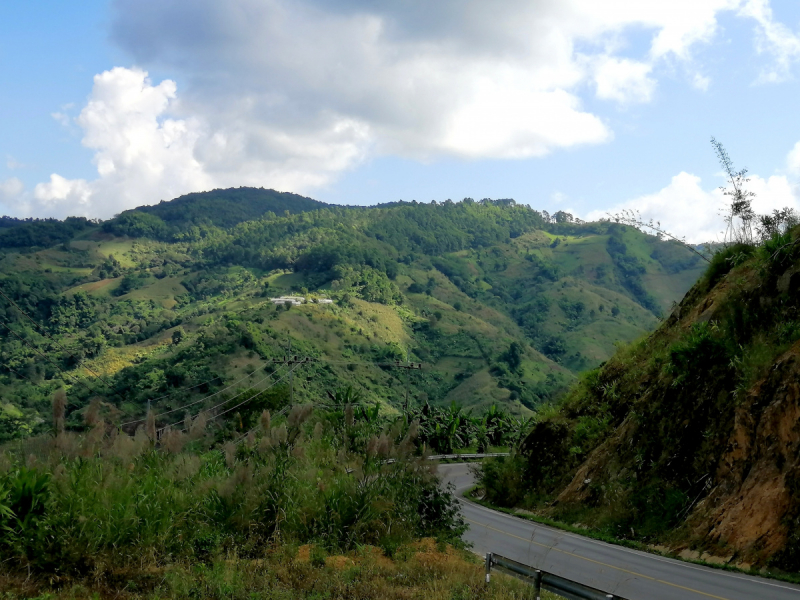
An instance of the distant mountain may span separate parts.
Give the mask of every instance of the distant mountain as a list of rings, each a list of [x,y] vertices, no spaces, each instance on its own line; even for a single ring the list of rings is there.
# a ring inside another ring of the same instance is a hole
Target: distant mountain
[[[613,223],[581,223],[562,212],[557,220],[507,199],[423,204],[405,202],[367,208],[331,206],[291,194],[243,188],[197,194],[129,211],[101,224],[85,220],[14,222],[0,234],[0,289],[46,329],[41,332],[4,299],[0,299],[0,319],[18,335],[2,330],[0,380],[4,419],[36,430],[54,389],[66,384],[77,425],[81,408],[95,395],[130,414],[141,415],[149,397],[172,409],[229,386],[255,385],[271,359],[286,356],[290,337],[293,353],[319,359],[296,372],[294,395],[298,400],[320,400],[328,390],[349,386],[388,411],[400,410],[408,397],[411,404],[459,402],[470,407],[501,402],[519,414],[559,395],[580,373],[609,359],[618,343],[645,335],[704,270],[697,257],[683,247]],[[276,308],[269,298],[291,293],[334,299],[335,303]],[[411,373],[386,366],[407,357],[424,367]],[[16,435],[20,427],[0,425],[0,436]]]
[[[141,206],[124,212],[108,222],[106,227],[113,229],[123,227],[129,218],[140,213],[154,216],[163,221],[166,226],[161,235],[167,235],[169,231],[180,230],[193,225],[211,225],[223,228],[228,228],[242,222],[260,218],[269,213],[282,216],[286,213],[293,214],[325,208],[327,204],[296,194],[260,188],[241,187],[186,194],[170,201],[162,201],[158,204]]]

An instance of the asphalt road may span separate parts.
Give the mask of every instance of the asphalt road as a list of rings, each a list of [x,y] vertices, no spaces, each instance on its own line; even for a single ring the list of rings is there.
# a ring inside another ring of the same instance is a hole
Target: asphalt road
[[[534,567],[631,600],[800,600],[800,586],[796,585],[708,568],[604,543],[491,510],[464,499],[462,493],[474,484],[468,464],[439,465],[439,471],[445,481],[453,483],[462,506],[462,513],[471,528],[462,537],[473,544],[473,550],[481,554],[492,552]]]

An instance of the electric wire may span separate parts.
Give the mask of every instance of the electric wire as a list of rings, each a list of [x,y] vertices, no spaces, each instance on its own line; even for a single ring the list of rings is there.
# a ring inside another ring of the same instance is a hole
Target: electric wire
[[[249,430],[243,434],[233,442],[236,446],[240,443],[248,436],[253,433],[257,430],[259,426],[257,426]],[[291,407],[288,405],[273,415],[272,416],[276,418],[281,416],[287,412]]]
[[[249,374],[242,378],[232,383],[226,387],[200,399],[168,411],[154,415],[155,419],[156,418],[184,409],[202,402],[227,390],[245,380],[253,376],[255,372]],[[146,421],[147,417],[143,417],[145,418],[129,421],[121,424],[120,426],[123,426],[138,423]],[[163,399],[166,395],[160,398],[158,399]],[[204,384],[198,384],[197,387]]]
[[[207,409],[201,410],[198,414],[202,412],[208,413],[232,401],[246,393],[249,390],[243,390],[243,391],[229,399]],[[291,373],[295,367],[286,373],[278,380],[263,390],[261,390],[256,394],[247,399],[245,403],[275,385]],[[183,422],[183,418],[182,420],[176,421],[158,429],[159,432],[163,432],[168,426],[170,428]],[[275,373],[271,373],[253,384],[254,386],[259,384],[272,376]],[[216,415],[211,417],[214,419],[230,411],[226,410]],[[225,389],[231,388],[233,384]],[[205,398],[199,401],[208,399]],[[240,403],[237,407],[242,405]]]
[[[279,383],[292,373],[295,370],[302,366],[298,364],[293,367],[288,371],[279,379],[274,382],[268,386],[264,390],[260,390],[260,391],[249,398],[236,405],[221,412],[212,418],[217,418],[229,412],[238,408],[272,387],[273,387]]]
[[[3,325],[9,332],[43,358],[49,362],[58,369],[61,374],[69,378],[74,382],[80,384],[92,394],[97,394],[97,391],[92,388],[82,380],[77,378],[63,370],[59,365],[22,337],[9,327],[7,323],[0,321],[0,325]]]
[[[46,337],[63,351],[68,353],[70,357],[76,359],[77,363],[91,373],[108,387],[110,391],[114,391],[112,386],[98,373],[93,370],[89,367],[85,365],[83,361],[61,345],[61,344],[49,335],[43,326],[31,317],[10,298],[6,294],[0,287],[0,295],[4,298],[15,308],[32,323],[39,328],[45,337]]]
[[[46,337],[63,351],[76,360],[78,364],[84,368],[105,384],[109,391],[124,402],[125,400],[121,393],[115,390],[113,386],[106,379],[86,365],[83,361],[61,345],[58,341],[48,334],[44,327],[28,314],[20,307],[0,288],[0,295],[4,298],[15,308],[32,323],[39,328]],[[221,378],[221,375],[210,380],[188,387],[176,389],[158,398],[147,401],[152,403],[163,399],[180,391],[190,390],[212,382]],[[132,421],[121,425],[139,422],[141,421]],[[127,412],[120,408],[125,415],[130,416]],[[93,395],[98,392],[92,390]]]
[[[33,383],[31,379],[28,377],[20,373],[13,368],[9,365],[8,364],[4,364],[3,366],[14,373],[18,376],[32,382]]]

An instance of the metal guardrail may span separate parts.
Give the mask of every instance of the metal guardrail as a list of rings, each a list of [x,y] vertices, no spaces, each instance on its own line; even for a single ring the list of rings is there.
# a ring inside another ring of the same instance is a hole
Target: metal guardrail
[[[489,583],[492,568],[517,578],[534,586],[536,600],[540,600],[540,594],[542,589],[555,593],[569,600],[626,600],[619,596],[590,587],[556,575],[542,571],[493,553],[486,553],[486,582]]]
[[[457,453],[447,454],[433,455],[427,456],[428,460],[448,460],[471,459],[494,457],[505,456],[509,456],[509,453],[484,453],[462,454]]]

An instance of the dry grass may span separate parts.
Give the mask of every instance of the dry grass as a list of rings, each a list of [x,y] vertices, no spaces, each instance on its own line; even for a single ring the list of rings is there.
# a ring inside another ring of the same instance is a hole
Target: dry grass
[[[485,584],[483,563],[478,557],[426,538],[412,545],[400,547],[391,560],[378,548],[366,545],[347,555],[327,556],[322,549],[307,545],[299,548],[288,546],[276,546],[262,558],[245,560],[232,556],[207,564],[174,564],[167,567],[113,572],[100,579],[43,581],[20,574],[0,573],[0,588],[5,591],[4,599],[12,600],[35,597],[52,600],[80,598],[116,598],[132,600],[141,598],[276,599],[286,600],[303,598],[350,599],[501,600],[534,599],[532,586],[499,574],[493,574],[491,584]],[[542,600],[556,600],[556,596],[543,591]]]

